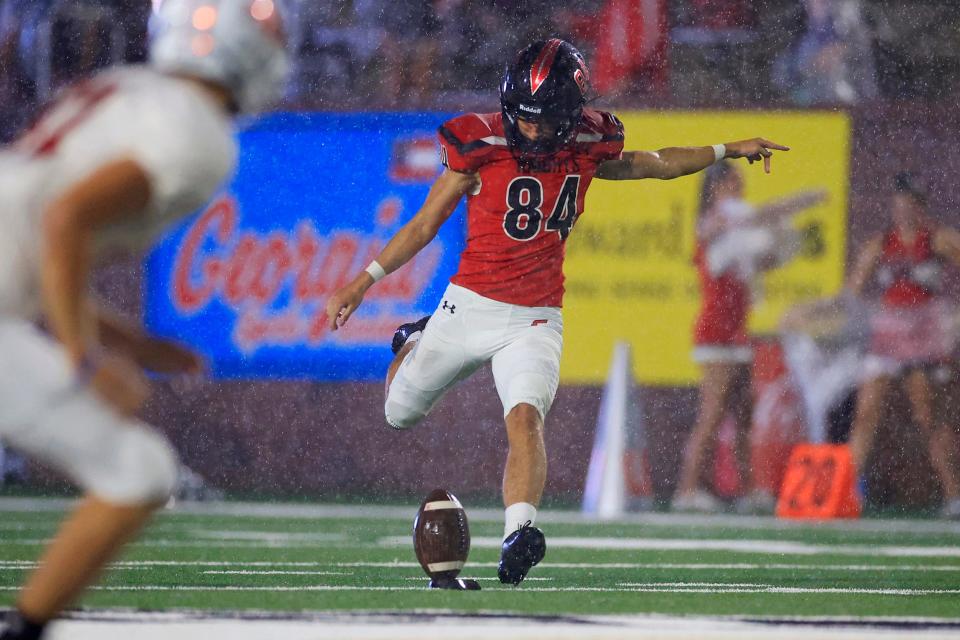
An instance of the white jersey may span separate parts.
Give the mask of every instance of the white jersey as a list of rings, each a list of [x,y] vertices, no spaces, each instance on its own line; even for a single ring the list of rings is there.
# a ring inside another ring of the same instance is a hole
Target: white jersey
[[[237,152],[228,116],[210,97],[190,82],[156,72],[147,67],[127,67],[105,72],[69,88],[29,132],[0,155],[0,314],[33,319],[39,313],[40,295],[38,280],[41,256],[41,224],[44,206],[105,164],[122,159],[132,159],[144,170],[151,184],[151,200],[140,216],[109,226],[96,235],[95,258],[113,249],[141,251],[147,249],[170,224],[203,206],[235,167]]]

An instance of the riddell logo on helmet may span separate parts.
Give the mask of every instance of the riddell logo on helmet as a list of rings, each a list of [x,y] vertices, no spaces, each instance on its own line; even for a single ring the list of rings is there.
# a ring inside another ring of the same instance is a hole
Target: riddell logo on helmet
[[[526,111],[532,113],[538,114],[542,112],[542,108],[538,107],[527,106],[522,104],[520,104],[518,108],[522,111]]]

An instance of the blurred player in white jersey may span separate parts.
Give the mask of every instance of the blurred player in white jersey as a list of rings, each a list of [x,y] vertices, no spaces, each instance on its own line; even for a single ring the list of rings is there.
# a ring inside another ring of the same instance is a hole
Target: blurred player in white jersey
[[[200,360],[180,347],[155,339],[101,311],[86,292],[90,265],[111,249],[146,249],[165,228],[203,205],[233,171],[237,154],[230,123],[231,112],[257,112],[278,98],[288,65],[279,15],[271,0],[168,0],[159,10],[149,66],[112,69],[69,88],[27,134],[0,154],[0,361],[0,436],[7,444],[60,471],[83,489],[86,495],[45,552],[38,569],[29,577],[0,633],[0,640],[40,639],[48,622],[80,594],[125,542],[135,535],[156,507],[165,504],[175,483],[177,466],[173,451],[163,437],[133,417],[147,395],[144,369],[170,373],[199,371]],[[35,328],[42,317],[46,331]]]

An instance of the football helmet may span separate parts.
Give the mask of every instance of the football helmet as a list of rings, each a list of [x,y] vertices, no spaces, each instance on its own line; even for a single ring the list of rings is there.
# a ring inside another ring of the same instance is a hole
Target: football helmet
[[[151,25],[150,59],[153,66],[166,73],[182,73],[218,83],[230,90],[238,109],[246,114],[264,110],[281,96],[289,66],[289,62],[277,0],[164,0]]]
[[[583,55],[568,42],[556,38],[533,43],[520,51],[514,63],[506,67],[500,87],[500,98],[506,136],[511,147],[526,153],[551,153],[557,151],[571,140],[581,119],[589,82],[589,75]],[[548,139],[531,140],[522,135],[517,126],[518,119],[545,124],[554,130]]]

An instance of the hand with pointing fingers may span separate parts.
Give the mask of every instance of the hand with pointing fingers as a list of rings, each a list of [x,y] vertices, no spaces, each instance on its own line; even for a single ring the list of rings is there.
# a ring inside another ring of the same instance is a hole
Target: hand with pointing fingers
[[[725,158],[746,158],[751,164],[756,161],[763,160],[765,173],[770,173],[773,150],[786,151],[790,148],[760,137],[751,139],[727,143],[725,144],[726,150]]]

